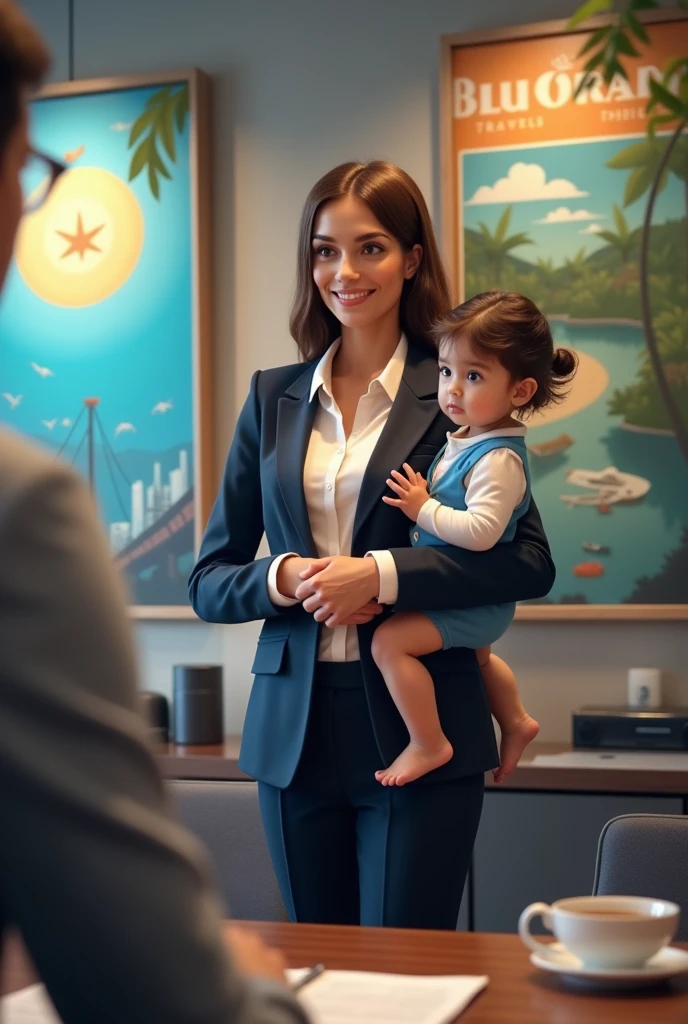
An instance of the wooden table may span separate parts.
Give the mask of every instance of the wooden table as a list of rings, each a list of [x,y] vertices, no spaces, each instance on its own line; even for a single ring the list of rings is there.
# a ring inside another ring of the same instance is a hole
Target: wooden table
[[[688,973],[658,987],[631,993],[604,993],[564,987],[556,976],[535,970],[529,963],[528,952],[516,936],[481,933],[440,932],[268,923],[253,924],[266,941],[282,950],[290,966],[299,967],[321,961],[333,969],[373,970],[396,973],[490,975],[488,987],[460,1017],[460,1024],[606,1024],[613,1022],[652,1024],[685,1024],[688,1019]],[[16,941],[11,940],[3,965],[1,991],[13,991],[33,982],[35,978]]]
[[[533,765],[533,759],[539,754],[554,754],[571,750],[571,744],[537,742],[530,745],[516,771],[498,788],[525,791],[595,792],[649,794],[673,794],[688,795],[688,772],[673,769],[648,771],[639,770],[565,768]],[[222,744],[205,746],[184,746],[171,743],[155,748],[161,772],[167,778],[231,781],[244,780],[248,778],[238,767],[240,736],[228,736]],[[493,775],[489,771],[486,775],[486,788],[494,788]]]

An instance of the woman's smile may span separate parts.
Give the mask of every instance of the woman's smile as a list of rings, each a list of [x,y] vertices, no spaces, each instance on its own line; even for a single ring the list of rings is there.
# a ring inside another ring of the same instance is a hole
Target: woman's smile
[[[349,308],[363,303],[374,293],[375,289],[367,290],[333,290],[332,293],[343,307]]]

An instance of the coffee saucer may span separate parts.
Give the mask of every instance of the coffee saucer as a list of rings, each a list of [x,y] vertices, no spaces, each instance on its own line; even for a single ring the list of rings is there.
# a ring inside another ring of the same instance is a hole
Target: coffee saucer
[[[549,945],[542,944],[542,953],[532,953],[529,960],[535,967],[548,971],[558,973],[567,982],[589,986],[616,988],[635,988],[654,984],[684,972],[688,971],[688,952],[671,946],[664,947],[640,968],[598,968],[584,967],[581,961],[571,953],[560,943],[553,943]]]

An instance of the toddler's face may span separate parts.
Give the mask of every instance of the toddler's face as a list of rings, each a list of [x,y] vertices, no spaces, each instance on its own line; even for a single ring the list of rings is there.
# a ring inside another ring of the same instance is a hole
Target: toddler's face
[[[439,378],[438,399],[443,412],[458,426],[467,426],[488,429],[501,425],[508,420],[519,403],[518,399],[519,385],[497,359],[485,353],[473,351],[467,338],[460,337],[454,341],[440,345],[439,357]]]

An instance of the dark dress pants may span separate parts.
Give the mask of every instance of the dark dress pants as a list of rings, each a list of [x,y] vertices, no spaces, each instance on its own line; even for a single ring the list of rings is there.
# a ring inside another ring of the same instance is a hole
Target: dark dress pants
[[[383,767],[373,734],[359,662],[317,664],[312,705],[303,753],[293,782],[284,790],[259,782],[260,805],[268,844],[285,905],[291,920],[301,922],[440,929],[455,930],[465,880],[482,809],[484,782],[483,774],[434,783],[430,777],[402,787],[383,787],[374,779],[374,772]]]

